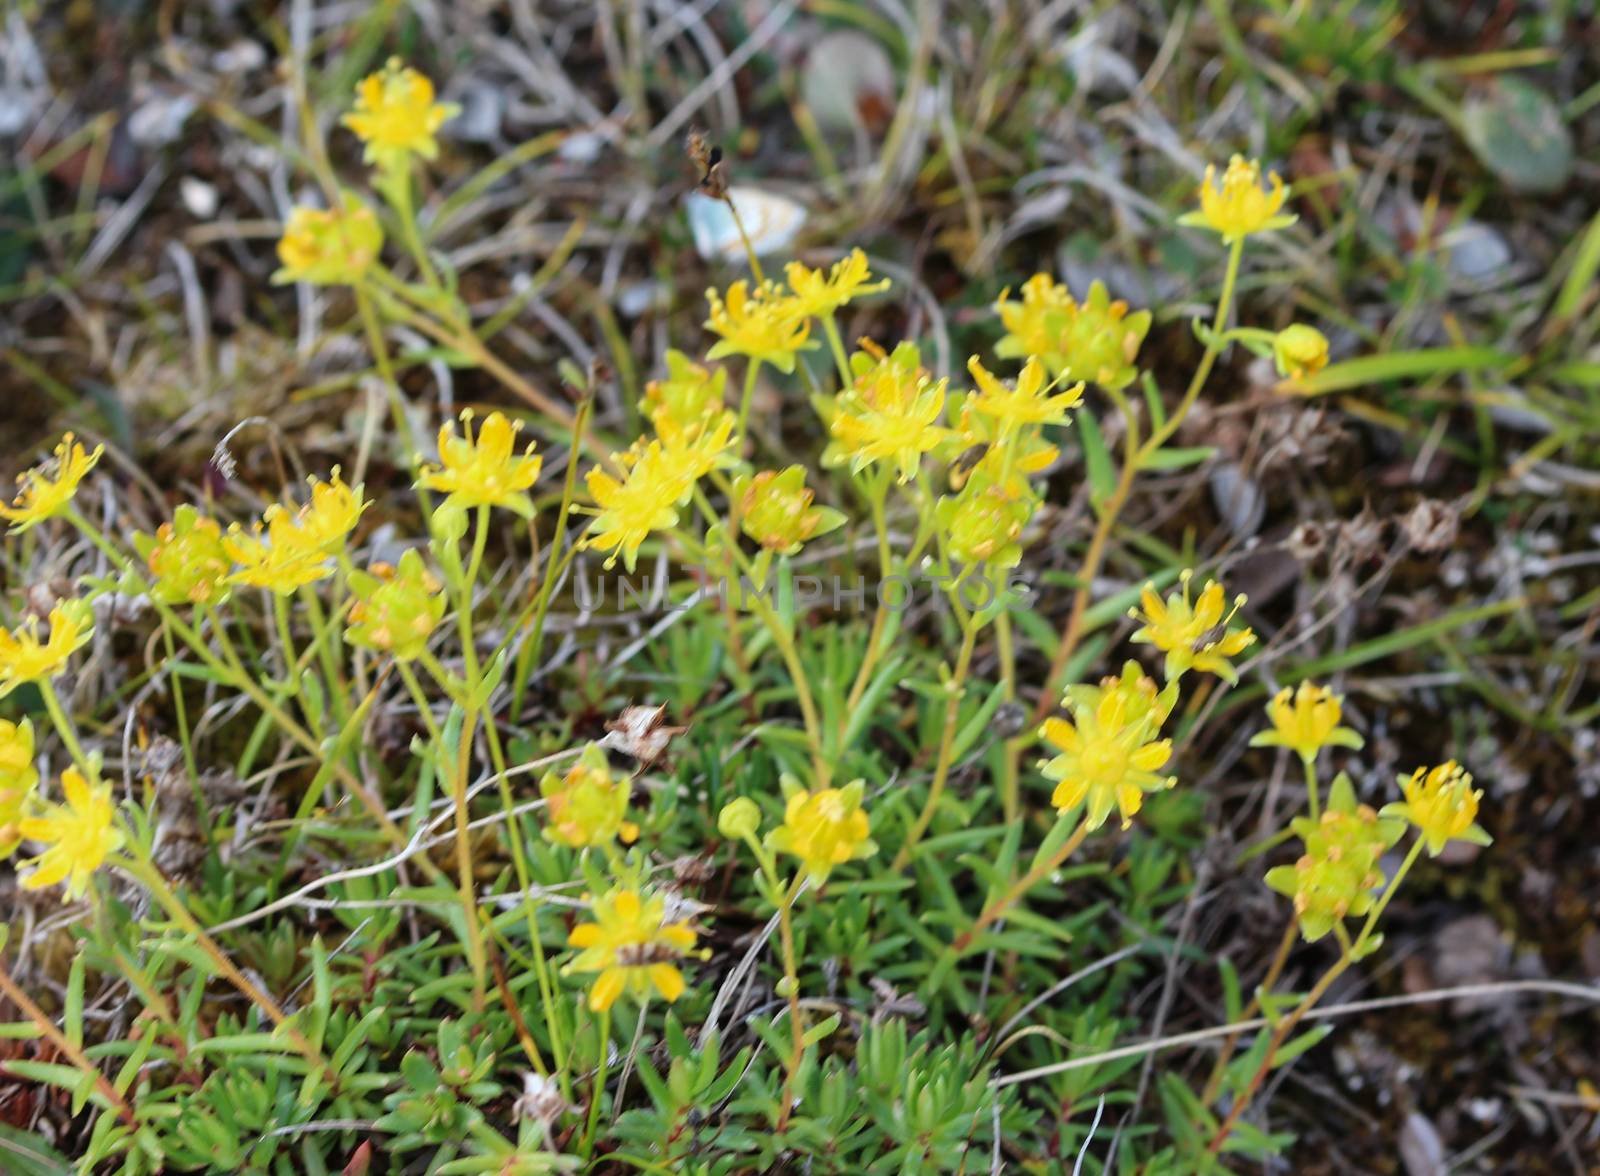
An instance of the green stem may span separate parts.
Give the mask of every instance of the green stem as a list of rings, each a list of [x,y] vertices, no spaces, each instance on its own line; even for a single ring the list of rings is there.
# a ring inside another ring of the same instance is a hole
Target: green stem
[[[1262,1061],[1243,1092],[1235,1100],[1228,1114],[1211,1139],[1208,1149],[1211,1154],[1218,1154],[1236,1124],[1254,1098],[1267,1074],[1274,1066],[1278,1052],[1300,1022],[1343,972],[1361,957],[1384,911],[1418,857],[1425,842],[1419,837],[1413,843],[1405,859],[1370,912],[1355,940],[1351,942],[1341,933],[1341,955],[1289,1015],[1275,1028]],[[1341,923],[1337,930],[1344,932]]]
[[[1036,864],[999,898],[988,904],[970,928],[958,935],[949,950],[956,955],[963,953],[980,932],[999,919],[1037,884],[1064,864],[1085,839],[1089,831],[1088,821],[1085,817],[1067,840],[1050,858]]]
[[[405,156],[405,161],[386,169],[380,188],[388,196],[401,226],[402,235],[427,285],[436,289],[440,287],[438,275],[427,253],[416,221],[409,158]]]
[[[513,677],[511,716],[514,722],[521,714],[528,679],[537,662],[542,647],[544,627],[554,586],[565,569],[568,560],[561,555],[575,498],[580,454],[575,443],[570,451],[563,486],[563,493],[554,533],[545,558],[545,571],[541,581],[530,633],[525,636],[519,649]],[[578,405],[574,426],[575,435],[581,435],[585,429],[593,401],[593,396],[586,396]]]
[[[737,432],[741,449],[748,435],[748,419],[761,362],[759,359],[751,359],[748,364],[737,419]]]
[[[963,628],[963,640],[953,674],[946,686],[947,695],[942,725],[941,738],[935,772],[925,803],[893,862],[892,869],[898,872],[908,863],[919,841],[931,823],[946,786],[952,763],[952,756],[960,705],[974,652],[977,633],[980,625],[977,615],[965,617]]]
[[[1231,310],[1243,248],[1242,239],[1232,243],[1209,342],[1178,407],[1141,446],[1138,439],[1136,420],[1122,400],[1127,430],[1124,462],[1112,495],[1100,508],[1095,531],[1080,571],[1072,606],[1033,713],[1035,721],[1041,720],[1055,705],[1057,682],[1082,637],[1089,594],[1103,560],[1112,529],[1129,496],[1138,469],[1176,432],[1199,396],[1219,354],[1223,329]]]
[[[261,1010],[277,1029],[282,1031],[315,1071],[322,1071],[331,1087],[337,1087],[337,1075],[318,1049],[290,1022],[290,1018],[270,995],[256,985],[238,968],[210,935],[201,927],[152,861],[143,856],[118,860],[117,864],[127,873],[143,884],[180,927],[192,937],[224,978]],[[137,844],[131,837],[130,844]]]
[[[102,1071],[87,1058],[82,1049],[68,1038],[20,986],[16,984],[5,967],[0,963],[0,991],[30,1019],[46,1039],[82,1073],[92,1079],[96,1091],[109,1108],[131,1129],[137,1129],[138,1123],[131,1105],[111,1084]]]
[[[822,316],[823,325],[836,365],[841,383],[841,390],[848,388],[852,385],[853,379],[844,345],[833,312],[828,312]]]
[[[587,1121],[579,1153],[586,1159],[590,1156],[598,1122],[600,1105],[602,1101],[609,1068],[611,1014],[608,1008],[599,1013],[599,1054],[596,1079],[591,1090],[591,1098]]]
[[[777,1130],[781,1132],[786,1128],[793,1104],[793,1090],[798,1071],[804,1057],[804,1027],[799,997],[797,958],[793,925],[793,906],[803,884],[803,875],[797,874],[787,889],[779,906],[780,935],[790,1022],[791,1026],[791,1052],[787,1062]]]
[[[94,770],[79,740],[74,726],[67,715],[52,681],[47,677],[42,677],[36,682],[48,713],[74,764],[86,778],[92,776]]]
[[[1308,815],[1313,822],[1320,819],[1319,783],[1316,765],[1314,757],[1308,758],[1303,757],[1303,761],[1308,802]]]

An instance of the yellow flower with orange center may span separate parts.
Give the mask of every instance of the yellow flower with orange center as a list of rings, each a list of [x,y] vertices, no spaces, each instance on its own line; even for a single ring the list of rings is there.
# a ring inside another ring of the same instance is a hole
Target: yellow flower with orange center
[[[1002,358],[1036,358],[1054,377],[1096,382],[1103,387],[1119,390],[1133,381],[1138,373],[1134,363],[1153,319],[1148,309],[1131,313],[1125,300],[1111,299],[1103,281],[1092,282],[1087,298],[1079,303],[1066,288],[1041,271],[1021,286],[1021,301],[1013,301],[1003,292],[995,307],[1007,332],[995,345],[995,354]]]
[[[588,994],[588,1007],[595,1012],[607,1011],[626,991],[641,999],[648,999],[652,989],[670,1003],[679,999],[687,985],[676,963],[692,952],[698,936],[687,921],[667,921],[665,896],[644,894],[636,889],[619,886],[590,902],[594,921],[574,926],[567,939],[570,946],[581,949],[580,954],[563,968],[563,973],[598,973]]]
[[[814,505],[814,492],[805,486],[806,468],[795,464],[780,472],[767,470],[735,480],[733,487],[733,497],[739,508],[739,524],[744,533],[768,550],[789,555],[797,553],[808,540],[837,528],[845,522],[845,515],[832,508]]]
[[[427,569],[419,552],[413,548],[403,552],[397,567],[378,563],[368,572],[352,571],[348,580],[353,598],[346,635],[353,645],[388,653],[402,662],[416,659],[426,651],[427,641],[446,613],[447,603],[441,582]]]
[[[1228,627],[1245,600],[1241,594],[1226,612],[1223,586],[1210,580],[1192,605],[1188,594],[1192,573],[1186,569],[1181,576],[1182,592],[1171,594],[1163,601],[1152,584],[1147,584],[1141,595],[1141,608],[1131,610],[1129,615],[1143,624],[1130,638],[1137,643],[1149,643],[1166,652],[1165,675],[1172,682],[1190,669],[1213,673],[1232,684],[1238,679],[1230,660],[1256,641],[1250,628],[1232,629]]]
[[[133,538],[135,548],[146,563],[154,582],[150,592],[155,598],[168,605],[216,605],[227,597],[233,562],[225,550],[222,529],[216,521],[201,515],[194,505],[184,504],[176,509],[173,519],[160,525],[154,536],[137,533]]]
[[[1296,216],[1281,213],[1287,194],[1283,181],[1276,173],[1269,173],[1267,189],[1262,188],[1260,163],[1235,154],[1218,184],[1215,165],[1208,166],[1199,193],[1201,208],[1180,218],[1179,223],[1188,226],[1209,228],[1220,234],[1224,243],[1232,244],[1250,235],[1286,227],[1296,222]]]
[[[17,493],[11,506],[0,504],[0,516],[10,521],[13,531],[24,531],[44,520],[60,514],[68,508],[82,479],[94,468],[104,450],[103,444],[89,453],[69,431],[55,448],[52,459],[19,475]]]
[[[515,444],[522,422],[511,422],[502,412],[494,411],[486,417],[474,438],[471,409],[461,412],[462,436],[457,436],[453,422],[444,423],[438,434],[439,465],[423,464],[416,486],[447,493],[446,505],[456,507],[502,507],[528,519],[535,509],[527,491],[535,484],[542,466],[542,458],[535,454],[531,440],[521,455],[515,452]]]
[[[22,684],[53,678],[63,671],[71,654],[86,643],[92,635],[92,609],[87,601],[74,599],[60,602],[52,608],[48,618],[49,636],[42,642],[38,636],[37,622],[31,617],[14,630],[0,629],[0,698]]]
[[[398,58],[391,58],[382,70],[365,77],[357,86],[354,110],[341,118],[342,124],[355,133],[365,144],[364,161],[382,166],[389,166],[402,162],[412,153],[426,160],[435,159],[438,148],[435,135],[441,125],[459,113],[458,105],[435,102],[435,89],[430,79],[414,69],[403,66]]]
[[[66,804],[46,806],[42,814],[22,820],[18,828],[23,839],[44,844],[48,848],[23,865],[29,871],[21,878],[24,889],[42,889],[66,880],[69,895],[80,896],[85,892],[95,871],[124,843],[124,836],[114,825],[114,808],[108,783],[87,780],[75,766],[64,770],[61,781]]]

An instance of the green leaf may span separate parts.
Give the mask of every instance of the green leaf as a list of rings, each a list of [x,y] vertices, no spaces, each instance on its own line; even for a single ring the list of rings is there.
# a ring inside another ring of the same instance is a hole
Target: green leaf
[[[1091,500],[1097,505],[1110,497],[1115,492],[1116,478],[1114,463],[1094,414],[1084,411],[1075,418],[1080,427],[1088,479],[1091,491]]]
[[[1144,470],[1163,471],[1175,470],[1202,463],[1215,455],[1217,451],[1215,447],[1201,446],[1199,447],[1167,448],[1159,449],[1145,457],[1139,467]]]
[[[1393,352],[1359,357],[1333,364],[1316,373],[1297,382],[1296,390],[1299,394],[1313,396],[1394,380],[1407,380],[1502,368],[1516,360],[1513,355],[1488,347],[1452,347]]]
[[[1461,110],[1461,132],[1478,159],[1508,188],[1516,192],[1543,193],[1556,191],[1567,183],[1573,168],[1573,142],[1559,107],[1540,89],[1514,76],[1497,76],[1463,103]]]

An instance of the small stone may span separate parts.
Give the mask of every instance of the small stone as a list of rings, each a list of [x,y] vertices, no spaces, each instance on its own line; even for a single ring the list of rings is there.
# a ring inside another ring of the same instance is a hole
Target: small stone
[[[179,186],[180,196],[186,209],[197,219],[208,220],[215,216],[219,205],[219,196],[214,186],[193,176],[185,176],[180,179]]]

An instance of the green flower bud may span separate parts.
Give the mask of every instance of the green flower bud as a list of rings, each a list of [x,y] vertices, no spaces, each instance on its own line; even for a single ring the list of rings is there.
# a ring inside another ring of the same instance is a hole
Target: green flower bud
[[[151,595],[164,604],[213,606],[222,602],[229,593],[228,577],[233,563],[225,549],[221,527],[213,520],[201,515],[194,506],[185,504],[177,508],[172,521],[162,524],[155,535],[136,534],[133,538],[134,547],[145,561],[154,580]]]
[[[447,605],[441,584],[426,568],[420,555],[414,548],[404,553],[397,568],[376,564],[371,573],[355,572],[350,575],[350,585],[356,600],[350,611],[349,640],[357,646],[390,653],[399,660],[412,660],[421,655],[432,632],[444,615]]]
[[[793,554],[801,549],[804,542],[841,526],[845,520],[844,514],[830,508],[813,506],[813,492],[805,487],[805,468],[796,464],[780,472],[766,471],[738,479],[734,486],[734,494],[740,505],[741,527],[745,534],[767,549],[783,554]]]

